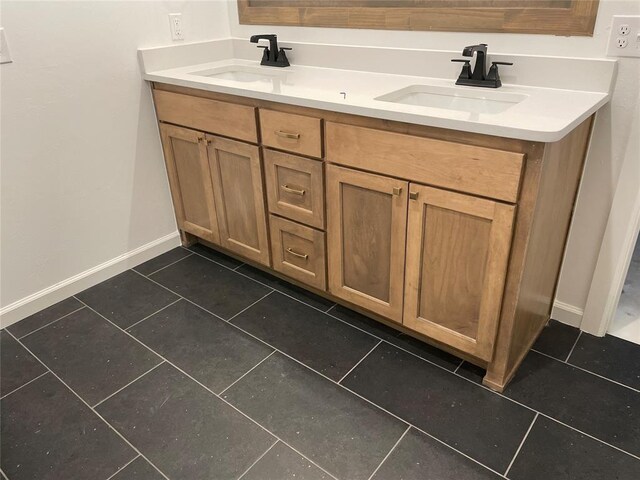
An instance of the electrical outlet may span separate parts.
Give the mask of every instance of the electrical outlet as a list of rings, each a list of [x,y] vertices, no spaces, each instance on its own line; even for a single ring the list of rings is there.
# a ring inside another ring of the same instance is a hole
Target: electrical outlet
[[[4,28],[0,28],[0,64],[11,63],[12,61],[5,35]]]
[[[172,40],[184,40],[184,32],[182,26],[182,13],[174,13],[169,15],[170,25]]]
[[[618,57],[640,57],[640,16],[619,16],[615,15],[612,19],[607,55]]]

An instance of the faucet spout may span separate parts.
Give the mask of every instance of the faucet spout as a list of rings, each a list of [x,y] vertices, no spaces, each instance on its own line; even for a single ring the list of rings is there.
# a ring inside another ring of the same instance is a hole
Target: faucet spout
[[[479,45],[466,46],[463,50],[462,55],[466,57],[473,57],[474,51],[476,54],[476,62],[471,77],[474,80],[482,81],[486,79],[486,64],[487,44],[477,44]]]

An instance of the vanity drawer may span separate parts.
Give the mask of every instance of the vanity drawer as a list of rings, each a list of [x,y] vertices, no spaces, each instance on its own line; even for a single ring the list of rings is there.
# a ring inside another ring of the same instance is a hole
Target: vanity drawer
[[[321,290],[326,290],[325,245],[325,233],[270,214],[270,225],[273,268],[277,271],[306,284]]]
[[[462,144],[342,124],[326,122],[326,155],[327,161],[412,181],[511,202],[517,202],[520,181],[525,154]]]
[[[260,119],[262,139],[262,143],[266,146],[289,151],[318,158],[322,157],[321,123],[321,119],[317,118],[274,111],[270,110],[260,109]]]
[[[324,229],[324,194],[323,165],[321,161],[309,159],[267,149],[264,149],[265,178],[269,211],[317,228]]]
[[[195,129],[251,142],[257,144],[257,129],[255,108],[252,107],[160,90],[154,90],[154,100],[158,119],[165,122],[190,127]]]

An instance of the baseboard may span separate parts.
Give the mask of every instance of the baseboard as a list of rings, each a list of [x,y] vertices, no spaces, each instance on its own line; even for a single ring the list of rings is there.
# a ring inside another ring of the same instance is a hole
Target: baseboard
[[[0,328],[4,328],[23,319],[68,297],[76,294],[109,278],[125,271],[180,245],[180,239],[178,231],[162,237],[64,280],[10,304],[0,309]]]
[[[574,327],[579,328],[582,322],[584,311],[581,309],[572,305],[556,300],[552,309],[551,318],[560,322]]]

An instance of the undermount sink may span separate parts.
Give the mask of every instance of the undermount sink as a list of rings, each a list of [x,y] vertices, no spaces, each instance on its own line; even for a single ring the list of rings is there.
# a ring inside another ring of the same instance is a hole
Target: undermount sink
[[[271,82],[274,78],[278,78],[282,76],[282,71],[274,71],[264,67],[257,67],[241,65],[228,65],[191,73],[193,75],[225,80],[247,83],[248,82]]]
[[[507,92],[488,91],[484,88],[477,91],[472,91],[466,88],[454,87],[446,87],[422,85],[414,85],[377,97],[376,100],[402,104],[452,110],[474,113],[495,114],[504,112],[527,98],[527,95]]]

